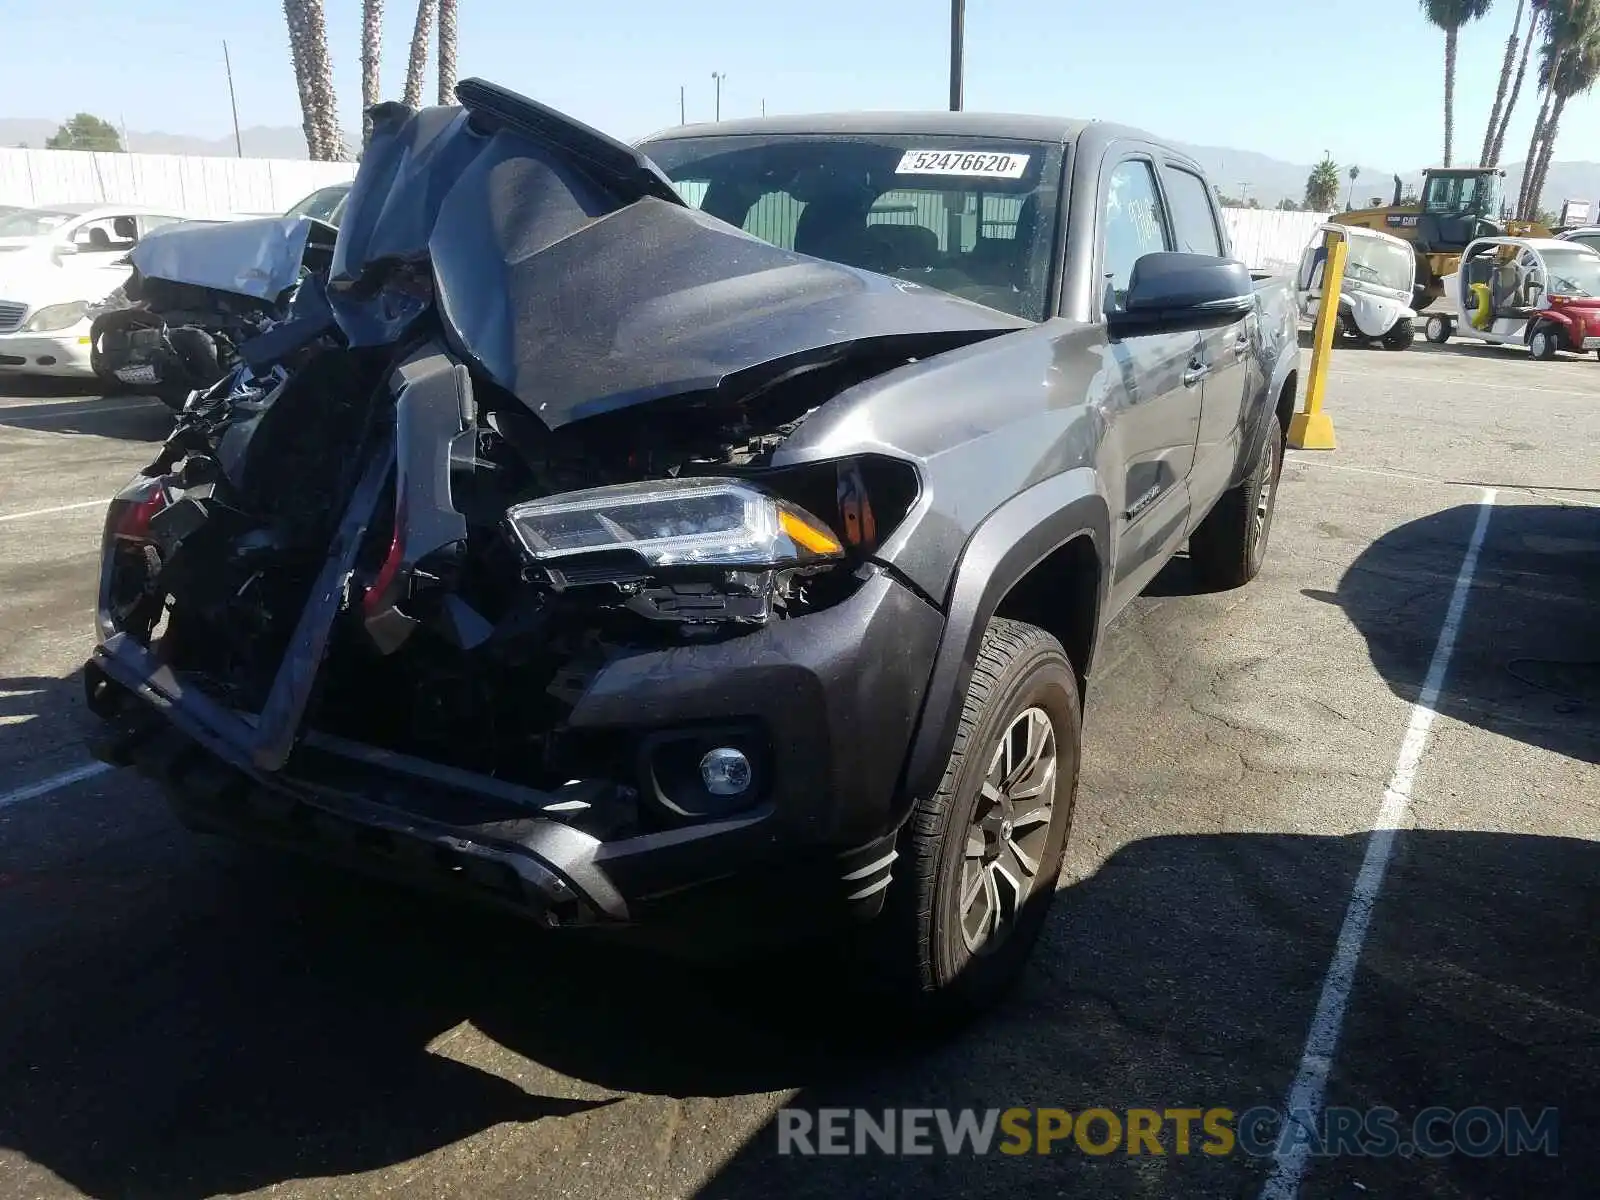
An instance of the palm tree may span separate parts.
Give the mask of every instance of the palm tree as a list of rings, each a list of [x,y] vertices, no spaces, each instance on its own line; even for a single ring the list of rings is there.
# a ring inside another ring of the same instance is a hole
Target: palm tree
[[[419,0],[403,94],[403,103],[414,109],[422,107],[423,85],[432,23],[437,0]]]
[[[1517,204],[1518,217],[1525,220],[1535,219],[1561,114],[1568,98],[1593,88],[1592,62],[1596,40],[1600,38],[1600,0],[1549,0],[1544,13],[1544,41],[1540,48],[1541,100],[1532,131]]]
[[[1487,125],[1479,161],[1481,165],[1493,165],[1489,156],[1500,121],[1515,64],[1523,13],[1527,0],[1518,0],[1511,32],[1508,37],[1497,88]]]
[[[456,53],[457,43],[456,0],[439,0],[439,13],[438,88],[437,101],[439,105],[455,104],[454,88],[457,81]]]
[[[1458,30],[1467,23],[1483,17],[1490,8],[1491,0],[1420,0],[1420,6],[1428,21],[1445,31],[1444,147],[1443,165],[1449,166],[1452,160],[1454,108],[1454,85]]]
[[[363,147],[370,140],[372,125],[370,110],[378,101],[380,93],[380,65],[383,0],[363,0],[363,17],[361,55],[362,71]]]
[[[1511,117],[1517,103],[1530,59],[1536,33],[1548,4],[1548,0],[1528,0],[1530,15],[1526,36],[1522,40],[1522,51],[1503,110],[1499,110],[1497,123],[1492,114],[1482,165],[1497,166],[1503,151],[1504,141]],[[1508,54],[1512,53],[1517,31],[1514,25],[1512,38],[1508,43]],[[1520,19],[1521,7],[1517,12]]]
[[[1531,220],[1538,211],[1565,107],[1571,98],[1588,93],[1600,80],[1600,4],[1593,0],[1577,0],[1569,4],[1558,26],[1559,41],[1548,42],[1541,50],[1541,67],[1550,83],[1550,92],[1553,102],[1543,128],[1540,148],[1525,166],[1525,175],[1531,177],[1526,187],[1526,206]]]
[[[328,51],[323,0],[284,0],[284,7],[309,156],[313,160],[327,161],[340,157],[342,149],[333,84],[331,60]]]

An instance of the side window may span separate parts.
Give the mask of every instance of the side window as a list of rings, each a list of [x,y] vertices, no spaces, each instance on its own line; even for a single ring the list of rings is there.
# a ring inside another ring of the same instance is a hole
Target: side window
[[[72,233],[72,240],[78,247],[81,254],[109,253],[129,250],[135,245],[138,236],[135,216],[125,215],[98,219],[81,225]]]
[[[1111,174],[1104,215],[1104,258],[1102,270],[1106,281],[1105,307],[1109,310],[1122,309],[1135,263],[1144,255],[1173,249],[1168,232],[1168,224],[1151,164],[1141,160],[1129,160],[1118,165]]]
[[[1224,256],[1223,241],[1207,193],[1207,186],[1201,178],[1186,170],[1169,167],[1164,172],[1176,241],[1176,250],[1219,257]]]

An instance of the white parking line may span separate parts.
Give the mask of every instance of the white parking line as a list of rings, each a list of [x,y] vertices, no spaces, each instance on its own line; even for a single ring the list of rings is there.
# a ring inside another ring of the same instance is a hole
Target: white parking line
[[[65,505],[27,511],[19,513],[0,515],[0,523],[21,520],[29,518],[84,509],[93,507],[103,509],[109,504],[109,499],[98,499]]]
[[[0,795],[0,809],[42,796],[106,772],[113,768],[103,762],[93,762]]]
[[[1407,815],[1414,781],[1436,713],[1435,709],[1449,665],[1496,495],[1495,489],[1484,489],[1479,511],[1419,698],[1413,706],[1399,754],[1363,858],[1299,1064],[1285,1104],[1285,1119],[1314,1128],[1323,1110],[1326,1086],[1339,1040],[1357,966],[1393,848],[1395,833]],[[1277,1151],[1273,1173],[1262,1190],[1262,1200],[1294,1200],[1310,1163],[1311,1139],[1297,1138]]]
[[[140,400],[92,406],[88,404],[65,406],[58,405],[16,406],[0,409],[0,423],[9,424],[20,421],[40,420],[73,416],[92,416],[140,408],[155,408],[155,401]]]

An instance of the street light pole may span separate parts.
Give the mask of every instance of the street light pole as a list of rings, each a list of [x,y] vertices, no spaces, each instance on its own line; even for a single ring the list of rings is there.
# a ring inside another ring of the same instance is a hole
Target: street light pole
[[[714,119],[720,122],[720,94],[722,82],[726,77],[726,74],[722,72],[713,72],[712,75],[715,85],[715,98]]]
[[[685,95],[685,86],[680,84],[680,125],[685,124],[686,120]]]
[[[963,108],[964,8],[964,0],[951,0],[951,34],[949,96],[949,107],[952,112],[959,111]]]

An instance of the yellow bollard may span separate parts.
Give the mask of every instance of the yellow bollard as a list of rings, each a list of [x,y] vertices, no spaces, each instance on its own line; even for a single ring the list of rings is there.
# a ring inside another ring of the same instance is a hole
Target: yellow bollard
[[[1348,251],[1347,238],[1328,232],[1325,241],[1328,253],[1323,282],[1321,302],[1313,331],[1313,352],[1306,392],[1306,408],[1292,416],[1287,441],[1291,449],[1332,450],[1336,447],[1333,423],[1323,407],[1328,361],[1331,354],[1343,271]]]

